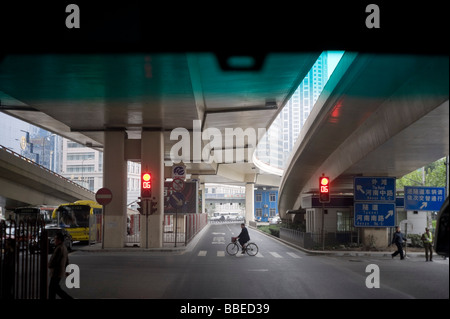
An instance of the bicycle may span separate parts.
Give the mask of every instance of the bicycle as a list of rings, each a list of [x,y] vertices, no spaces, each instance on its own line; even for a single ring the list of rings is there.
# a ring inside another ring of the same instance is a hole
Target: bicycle
[[[250,256],[254,256],[258,253],[259,249],[257,245],[253,242],[249,242],[243,246],[246,246],[243,248],[240,244],[238,240],[236,240],[236,237],[232,237],[232,242],[227,245],[226,250],[228,254],[232,256],[236,255],[239,251],[240,249],[244,249],[245,252]]]

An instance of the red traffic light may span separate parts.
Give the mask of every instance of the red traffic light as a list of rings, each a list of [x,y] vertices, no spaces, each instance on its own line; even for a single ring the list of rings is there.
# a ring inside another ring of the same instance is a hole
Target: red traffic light
[[[327,186],[329,183],[329,178],[327,177],[321,177],[320,180],[320,186]]]
[[[143,181],[150,181],[151,179],[151,174],[149,173],[144,173],[142,177]]]
[[[319,178],[319,202],[323,203],[330,202],[330,191],[329,184],[330,182],[329,177],[328,177],[323,176]]]
[[[151,181],[152,177],[150,173],[146,172],[143,172],[141,175],[141,197],[143,198],[147,198],[151,197]]]

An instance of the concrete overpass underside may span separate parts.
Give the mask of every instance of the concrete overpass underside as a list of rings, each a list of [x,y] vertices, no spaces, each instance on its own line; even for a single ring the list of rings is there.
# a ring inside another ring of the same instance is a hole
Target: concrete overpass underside
[[[279,210],[282,215],[288,210],[302,208],[302,196],[309,193],[318,193],[318,180],[322,173],[330,177],[332,194],[348,194],[353,192],[353,176],[390,176],[399,178],[412,171],[449,154],[449,60],[447,56],[436,57],[400,55],[390,56],[367,54],[346,53],[343,57],[329,80],[306,122],[300,134],[282,178],[279,196]]]
[[[20,157],[16,154],[3,148],[0,148],[0,182],[1,196],[3,197],[2,204],[5,208],[18,206],[39,205],[57,205],[67,202],[72,202],[83,199],[95,200],[95,194],[75,183],[68,180],[61,176],[43,168],[39,165]]]

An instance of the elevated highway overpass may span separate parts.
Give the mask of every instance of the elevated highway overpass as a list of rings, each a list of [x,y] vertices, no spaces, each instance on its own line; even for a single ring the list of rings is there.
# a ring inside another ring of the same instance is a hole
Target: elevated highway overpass
[[[302,208],[302,197],[307,194],[318,193],[318,181],[320,176],[324,174],[330,177],[332,193],[339,194],[353,194],[353,180],[355,176],[390,176],[399,178],[412,171],[449,154],[449,57],[404,56],[400,55],[390,56],[367,54],[345,53],[315,105],[302,130],[289,160],[281,181],[279,196],[279,209],[282,214],[291,209],[297,210]]]
[[[280,185],[279,211],[301,208],[301,194],[315,192],[317,174],[326,173],[331,177],[333,189],[349,190],[350,182],[355,175],[381,175],[400,176],[448,154],[448,57],[346,53],[328,82],[302,132],[283,178],[264,173],[252,163],[252,155],[260,135],[241,144],[232,136],[225,134],[227,128],[251,129],[255,133],[268,128],[310,69],[321,52],[304,53],[272,53],[265,56],[259,70],[230,70],[212,53],[99,54],[65,55],[44,54],[36,55],[6,55],[0,63],[0,110],[82,144],[104,150],[104,186],[110,188],[114,195],[105,220],[105,247],[121,247],[123,243],[123,227],[126,208],[126,160],[140,161],[143,168],[151,170],[154,179],[153,194],[158,202],[158,214],[149,217],[149,247],[160,247],[162,218],[164,165],[171,165],[174,155],[173,150],[183,137],[187,137],[189,148],[177,148],[176,158],[185,162],[189,173],[204,182],[222,182],[246,185],[247,197],[252,197],[254,184]],[[238,163],[223,161],[226,154],[235,154],[244,149],[244,159]],[[246,203],[248,218],[253,216],[252,201]],[[174,131],[180,133],[175,139],[170,137]]]
[[[79,185],[12,151],[0,145],[0,197],[2,200],[1,206],[6,208],[11,207],[34,205],[57,205],[68,202],[74,202],[81,199],[90,200],[95,200],[95,194],[87,189]]]
[[[34,124],[84,145],[104,150],[104,186],[113,191],[113,198],[105,218],[105,247],[122,247],[126,206],[126,160],[140,161],[143,168],[151,171],[153,178],[152,194],[158,202],[158,213],[149,217],[148,224],[148,247],[161,247],[163,195],[163,178],[165,174],[165,164],[172,164],[174,146],[183,138],[187,139],[189,147],[182,150],[177,158],[185,163],[189,173],[204,182],[225,182],[246,185],[248,197],[247,214],[253,217],[252,198],[255,183],[267,183],[278,184],[279,177],[274,177],[262,172],[253,165],[251,158],[261,131],[267,129],[277,114],[290,98],[321,52],[284,54],[276,53],[266,55],[260,69],[234,71],[223,57],[219,59],[212,53],[164,53],[56,55],[52,54],[28,55],[12,54],[3,57],[0,66],[0,111]],[[255,135],[240,142],[232,135],[225,134],[228,128],[248,129]],[[222,160],[228,154],[234,155],[241,150],[244,155],[239,163]],[[171,140],[174,130],[180,134]]]

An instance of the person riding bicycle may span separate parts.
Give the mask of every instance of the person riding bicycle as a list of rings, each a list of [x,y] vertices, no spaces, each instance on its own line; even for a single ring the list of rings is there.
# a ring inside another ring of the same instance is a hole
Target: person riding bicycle
[[[242,247],[242,254],[246,253],[245,252],[244,244],[245,245],[249,240],[250,242],[250,237],[247,228],[246,228],[244,223],[242,223],[241,226],[241,232],[237,237],[238,240]]]

